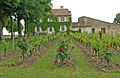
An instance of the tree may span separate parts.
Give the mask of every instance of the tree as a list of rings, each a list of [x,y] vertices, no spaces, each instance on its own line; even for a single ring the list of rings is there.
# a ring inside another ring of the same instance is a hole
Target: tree
[[[10,18],[6,18],[8,19],[4,19],[6,20],[6,24],[4,26],[10,34],[12,31],[11,32],[12,28],[11,30]],[[17,32],[18,31],[17,22],[15,19],[12,19],[13,25],[13,32]],[[23,29],[23,25],[21,24],[20,23],[21,29]]]
[[[36,24],[40,21],[40,18],[47,16],[49,11],[51,10],[51,5],[52,7],[51,2],[51,0],[37,0],[31,1],[33,0],[29,1],[31,0],[24,0],[24,6],[23,4],[24,9],[23,13],[24,12],[25,27],[25,34],[27,34],[28,26],[29,22],[28,24],[28,20],[30,22],[32,22]]]
[[[0,0],[0,40],[1,38],[3,26],[2,23],[3,25],[2,21],[3,23],[3,17],[6,16],[4,17],[9,17],[10,19],[11,27],[7,27],[10,28],[11,28],[11,36],[12,38],[13,26],[13,22],[12,18],[13,20],[12,16],[16,17],[14,18],[17,19],[18,33],[19,34],[21,34],[21,29],[20,22],[23,18],[25,21],[25,33],[27,33],[28,25],[28,21],[31,21],[36,23],[37,22],[44,16],[46,16],[51,9],[51,0]]]
[[[26,6],[24,6],[28,9],[24,11],[26,11],[25,20],[24,18],[25,22],[25,34],[27,34],[28,30],[28,25],[31,26],[29,24],[30,23],[31,24],[30,22],[34,23],[37,25],[37,23],[41,22],[40,21],[40,18],[47,16],[49,11],[51,11],[51,5],[52,7],[51,0],[35,0],[33,3],[31,0],[31,2],[28,0],[26,0],[26,4],[25,2]],[[35,3],[32,5],[30,4]],[[28,24],[28,22],[28,20],[29,22]],[[28,6],[30,7],[27,7]],[[27,11],[28,10],[30,11]],[[33,29],[33,31],[34,31],[34,30]]]
[[[9,2],[8,2],[6,7],[8,7],[4,9],[9,17],[10,18],[11,30],[11,39],[13,39],[13,20],[12,16],[15,14],[15,10],[18,6],[19,5],[19,1],[17,0],[9,0]]]
[[[120,25],[120,13],[116,14],[116,16],[113,22],[115,24],[116,24]]]
[[[15,11],[15,8],[18,7],[19,0],[0,0],[0,41],[2,38],[3,24],[3,22],[7,21],[2,19],[7,18],[8,18],[8,15],[10,17],[11,21],[11,37],[12,35],[12,31],[13,33],[12,29],[13,27],[12,16]]]
[[[3,19],[6,15],[7,17],[6,11],[3,9],[7,8],[7,6],[9,2],[9,0],[0,0],[0,41],[2,39],[2,35],[3,27]]]

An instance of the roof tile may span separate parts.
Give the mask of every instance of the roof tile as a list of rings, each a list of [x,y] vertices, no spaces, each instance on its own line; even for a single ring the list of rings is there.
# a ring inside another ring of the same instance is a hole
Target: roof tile
[[[67,9],[52,9],[53,14],[57,16],[60,15],[71,15],[71,12]]]

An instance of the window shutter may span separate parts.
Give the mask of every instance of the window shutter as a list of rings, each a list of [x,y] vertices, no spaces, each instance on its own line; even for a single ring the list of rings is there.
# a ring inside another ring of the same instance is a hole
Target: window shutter
[[[52,27],[52,32],[54,32],[54,27]]]
[[[48,21],[49,23],[49,19],[48,17]]]
[[[65,32],[67,29],[66,25],[65,24],[64,26]]]
[[[37,32],[37,27],[35,27],[35,32]]]
[[[81,33],[83,33],[83,28],[81,28]]]
[[[65,23],[67,20],[67,18],[65,16],[64,19]]]
[[[50,30],[49,26],[48,29],[48,35],[50,31]]]
[[[61,30],[61,25],[60,27],[60,32]]]
[[[61,17],[59,17],[59,22],[61,22]]]
[[[41,27],[39,27],[40,32],[42,32]]]

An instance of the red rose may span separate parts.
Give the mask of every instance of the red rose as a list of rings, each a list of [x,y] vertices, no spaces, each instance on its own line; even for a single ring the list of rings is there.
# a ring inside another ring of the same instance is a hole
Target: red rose
[[[72,46],[72,50],[74,47],[75,46]]]
[[[61,48],[60,46],[59,51],[63,51],[62,46]]]
[[[22,35],[19,35],[19,37],[22,37]]]
[[[30,33],[27,34],[30,36]]]
[[[23,39],[24,42],[27,40]]]
[[[28,35],[27,37],[29,37]]]
[[[18,39],[18,37],[15,38]]]
[[[112,44],[109,46],[112,47]]]
[[[64,36],[67,36],[65,33]]]
[[[116,50],[117,50],[117,48],[113,48]]]
[[[61,42],[64,43],[64,41]]]
[[[107,49],[109,46],[106,46]]]

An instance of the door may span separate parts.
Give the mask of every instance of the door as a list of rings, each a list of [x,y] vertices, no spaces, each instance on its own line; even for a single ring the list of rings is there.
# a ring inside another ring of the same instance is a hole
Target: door
[[[91,29],[92,33],[95,33],[95,28],[93,28]]]
[[[104,33],[106,33],[106,29],[105,28],[101,28],[101,32]]]

